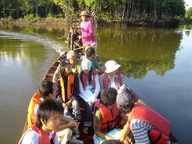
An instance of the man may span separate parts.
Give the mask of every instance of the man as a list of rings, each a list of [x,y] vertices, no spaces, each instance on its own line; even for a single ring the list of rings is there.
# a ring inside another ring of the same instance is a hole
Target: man
[[[119,67],[120,69],[121,65],[117,63],[117,62],[113,60],[110,60],[105,63],[105,73],[101,75],[100,80],[101,88],[101,92],[106,88],[107,88],[111,87],[116,89],[117,91],[123,84],[127,85],[127,81],[128,81],[127,77],[122,74],[122,72],[120,72]]]
[[[94,116],[94,132],[95,130],[94,143],[96,144],[100,144],[106,140],[120,140],[120,129],[117,129],[120,118],[120,112],[116,104],[116,100],[117,92],[114,88],[106,88],[103,93],[99,102],[96,103],[95,106],[96,109],[93,118]],[[126,144],[128,143],[126,139],[122,141]]]
[[[58,67],[57,68],[57,69],[54,74],[53,77],[52,81],[55,83],[55,82],[58,78],[58,74],[62,61],[65,61],[65,63],[68,63],[72,65],[72,72],[78,74],[81,72],[81,67],[79,63],[78,62],[77,53],[76,55],[75,51],[71,50],[67,52],[66,56],[66,60],[61,60],[61,61]]]
[[[128,119],[127,123],[126,124],[123,129],[121,137],[121,141],[123,141],[130,131],[133,133],[134,139],[136,144],[140,143],[145,144],[149,144],[155,141],[159,143],[164,144],[169,143],[170,128],[170,124],[169,121],[162,116],[151,108],[142,104],[134,104],[131,96],[129,92],[124,91],[117,95],[117,104],[120,109],[121,110],[127,115]],[[162,135],[161,137],[159,136]]]
[[[28,127],[31,127],[34,123],[35,125],[35,122],[37,118],[37,112],[39,105],[40,102],[44,101],[44,100],[49,98],[54,99],[55,99],[55,88],[52,82],[48,81],[49,80],[44,80],[40,85],[40,86],[37,91],[33,96],[31,100],[28,108],[27,123]]]
[[[55,99],[56,94],[56,89],[54,84],[53,83],[53,82],[46,80],[44,80],[40,85],[37,92],[35,93],[30,102],[28,110],[27,120],[28,128],[32,127],[36,122],[37,118],[37,113],[39,106],[40,103],[48,99]],[[64,131],[66,132],[62,135],[64,141],[69,141],[69,140],[72,135],[72,131],[68,128],[75,128],[78,124],[77,122],[69,118],[62,116],[61,119],[59,126],[57,127],[57,131],[65,130]]]

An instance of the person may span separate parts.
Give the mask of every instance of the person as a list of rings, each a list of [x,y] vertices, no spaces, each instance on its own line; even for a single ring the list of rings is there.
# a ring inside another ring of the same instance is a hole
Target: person
[[[90,15],[88,11],[82,11],[80,15],[81,17],[80,30],[81,28],[81,36],[80,34],[79,38],[82,39],[83,46],[91,46],[95,48],[95,50],[97,46],[96,39],[94,32],[94,26],[93,21],[90,20]]]
[[[164,144],[169,143],[170,127],[170,122],[165,118],[151,108],[145,105],[141,104],[134,104],[130,93],[126,91],[122,91],[124,92],[119,93],[116,100],[117,104],[121,111],[122,111],[127,115],[128,119],[128,120],[124,127],[122,131],[121,138],[119,139],[124,140],[125,138],[130,132],[131,131],[133,135],[136,144],[140,143],[147,144],[151,143],[157,140],[156,143],[160,143]],[[162,135],[161,137],[159,136]]]
[[[62,102],[64,107],[65,107],[65,112],[66,116],[70,116],[76,120],[80,121],[81,117],[80,112],[78,101],[79,95],[79,81],[78,76],[76,73],[72,72],[72,65],[63,61],[62,60],[60,67],[59,73],[58,74],[58,78],[55,83],[56,87],[57,87],[56,91],[56,95],[57,99],[61,101]],[[68,110],[71,109],[72,109],[72,113]]]
[[[28,109],[27,120],[27,124],[28,128],[30,128],[36,123],[37,117],[37,113],[39,106],[40,103],[47,99],[55,99],[56,95],[56,88],[54,83],[48,80],[44,80],[40,85],[40,86],[37,91],[32,98],[29,105]],[[79,124],[75,121],[73,119],[62,116],[61,119],[61,121],[58,127],[57,131],[63,131],[61,132],[57,132],[58,137],[59,135],[59,140],[61,136],[62,137],[61,140],[65,141],[69,141],[72,136],[72,132],[70,128],[74,128]]]
[[[93,104],[98,100],[97,96],[98,97],[100,90],[99,77],[96,72],[92,70],[91,66],[91,62],[89,60],[85,59],[83,59],[83,61],[81,63],[82,72],[80,73],[79,78],[79,82],[80,96],[83,100],[85,104],[86,110],[86,119],[84,123],[84,133],[87,133],[88,129],[92,124],[92,112]]]
[[[94,122],[93,126],[95,134],[94,137],[94,143],[96,144],[100,144],[104,142],[106,140],[115,140],[119,141],[120,139],[120,135],[121,131],[122,130],[118,129],[118,124],[119,124],[122,117],[120,111],[117,106],[116,103],[116,99],[117,93],[116,89],[112,88],[106,88],[102,93],[100,101],[95,103],[95,111],[93,117]],[[127,144],[128,142],[127,140],[123,140],[123,143]]]
[[[66,58],[69,64],[70,63],[72,66],[72,72],[78,74],[81,72],[81,67],[78,60],[77,55],[75,52],[76,51],[71,50],[67,52]]]
[[[57,77],[60,67],[60,66],[63,60],[64,61],[67,63],[71,64],[72,66],[72,72],[78,74],[81,72],[81,67],[78,61],[77,54],[76,55],[75,51],[71,50],[67,52],[66,56],[66,60],[64,59],[61,60],[59,66],[58,65],[57,69],[54,74],[52,80],[53,82],[57,81],[55,80],[58,79],[58,75]]]
[[[37,110],[39,106],[39,103],[48,98],[54,99],[55,97],[55,90],[56,90],[54,85],[51,81],[45,80],[44,79],[40,85],[37,91],[33,96],[30,101],[28,109],[27,120],[27,124],[28,128],[35,124],[35,122],[37,118]]]
[[[87,59],[91,61],[91,63],[92,69],[100,73],[103,73],[104,71],[104,67],[98,63],[97,59],[96,58],[96,53],[94,48],[90,46],[86,47],[85,55],[85,59]]]
[[[55,144],[59,144],[58,138],[56,134],[56,130],[60,122],[60,116],[61,116],[63,112],[63,108],[61,104],[52,99],[47,99],[40,104],[37,113],[37,119],[35,125],[34,125],[24,133],[19,142],[19,144],[49,144],[53,143]]]
[[[127,87],[127,82],[128,80],[126,76],[124,75],[123,74],[119,69],[121,66],[121,65],[117,63],[117,62],[113,60],[110,60],[105,63],[105,73],[102,74],[100,78],[101,89],[101,93],[105,88],[107,88],[111,87],[116,89],[117,91],[121,85],[125,84]]]

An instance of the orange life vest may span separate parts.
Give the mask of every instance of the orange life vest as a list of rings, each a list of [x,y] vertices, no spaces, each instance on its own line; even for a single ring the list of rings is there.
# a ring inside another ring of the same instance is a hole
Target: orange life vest
[[[102,115],[102,120],[101,124],[98,124],[94,122],[94,125],[98,127],[101,127],[101,131],[103,132],[107,132],[111,130],[116,127],[118,122],[119,110],[116,104],[114,104],[111,110],[106,107],[106,106],[98,102],[96,102],[95,105],[95,107],[99,109]],[[113,115],[112,113],[113,111]]]
[[[110,75],[106,74],[105,73],[103,81],[104,87],[104,88],[108,88],[109,82],[109,76]],[[118,71],[116,75],[117,76],[117,80],[120,86],[122,85],[122,80],[120,71]]]
[[[29,105],[28,110],[27,121],[28,127],[30,127],[35,124],[36,120],[36,115],[34,110],[35,108],[35,106],[39,105],[40,101],[40,97],[41,97],[40,93],[35,93],[32,98]]]
[[[67,78],[67,96],[65,96],[65,85],[63,84],[65,84],[63,79],[61,76],[59,79],[60,84],[61,88],[61,94],[63,102],[65,102],[65,103],[70,100],[73,94],[74,86],[74,82],[75,74],[71,73],[70,73]]]
[[[33,127],[32,125],[32,129],[38,133],[40,137],[39,138],[39,144],[51,144],[49,137],[49,135],[43,130],[34,125]],[[56,136],[56,132],[54,130],[54,132],[51,139],[54,141],[54,140]]]
[[[82,75],[82,82],[83,88],[85,88],[87,84],[88,79],[87,81],[87,79],[88,75],[84,73]],[[92,75],[91,82],[95,89],[96,84],[95,83],[95,77],[97,73],[96,71],[92,71]]]
[[[156,129],[158,130],[165,135],[168,136],[170,135],[170,122],[154,110],[149,107],[139,104],[135,105],[131,112],[131,116],[129,120],[130,123],[131,119],[136,118],[140,119],[150,124]]]

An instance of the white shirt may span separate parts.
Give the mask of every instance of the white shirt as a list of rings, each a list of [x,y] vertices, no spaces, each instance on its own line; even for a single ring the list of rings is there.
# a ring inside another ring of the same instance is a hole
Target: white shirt
[[[31,129],[27,130],[27,132],[23,135],[23,139],[20,140],[19,144],[39,144],[40,136],[37,132]],[[58,137],[56,136],[54,140],[54,144],[59,144]],[[50,140],[54,132],[53,130],[49,135],[49,138]]]

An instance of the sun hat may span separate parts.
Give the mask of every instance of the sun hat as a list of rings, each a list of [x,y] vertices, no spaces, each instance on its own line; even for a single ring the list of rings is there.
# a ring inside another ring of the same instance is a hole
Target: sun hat
[[[89,12],[87,11],[82,11],[80,14],[80,16],[90,16]]]
[[[121,65],[120,65],[116,62],[114,60],[110,60],[105,63],[106,70],[105,71],[106,73],[110,73],[118,69]]]
[[[81,66],[82,70],[90,70],[91,68],[91,61],[86,58],[84,58],[81,63]]]
[[[71,50],[69,51],[68,51],[66,56],[67,58],[68,59],[74,56],[76,56],[76,55],[75,51]]]
[[[131,94],[129,92],[125,91],[121,91],[120,94],[119,92],[116,98],[116,102],[118,107],[122,110],[126,112],[131,110],[134,104],[133,105],[133,100]]]

